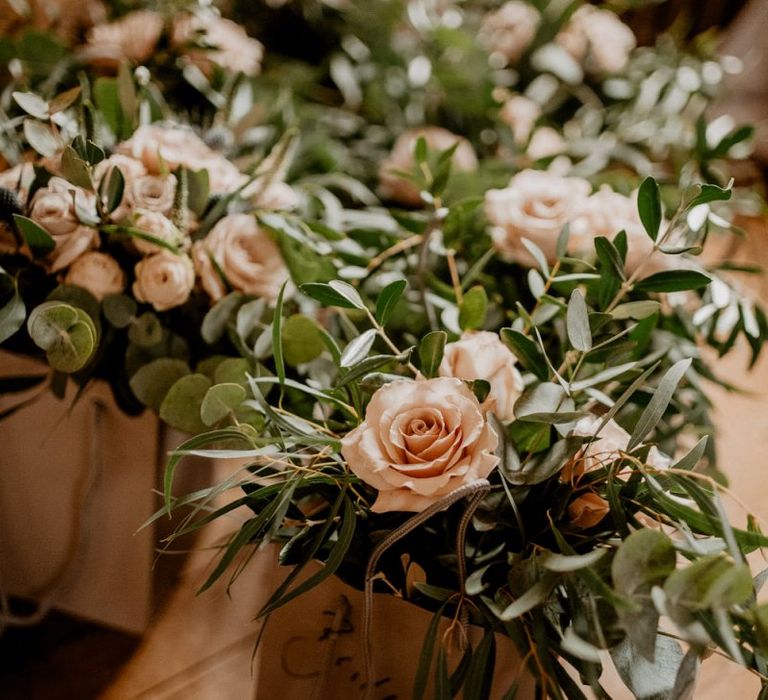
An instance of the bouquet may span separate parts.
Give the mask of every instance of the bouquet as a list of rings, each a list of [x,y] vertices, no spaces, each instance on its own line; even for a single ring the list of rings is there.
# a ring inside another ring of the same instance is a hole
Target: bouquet
[[[705,382],[719,382],[715,357],[748,342],[756,359],[768,332],[760,303],[741,290],[727,261],[701,262],[707,238],[763,206],[746,179],[732,181],[752,131],[703,114],[726,68],[701,45],[693,55],[663,39],[655,51],[635,48],[632,32],[605,6],[514,1],[506,3],[293,3],[248,14],[234,2],[230,11],[266,44],[262,75],[223,61],[216,46],[189,45],[189,57],[147,67],[122,54],[114,75],[62,72],[64,92],[12,85],[3,152],[27,157],[1,174],[6,220],[0,338],[10,349],[47,358],[51,388],[105,377],[126,410],[155,409],[164,421],[193,435],[170,457],[165,474],[165,510],[187,508],[178,536],[234,512],[246,514],[202,588],[240,567],[262,542],[280,543],[279,562],[293,568],[260,613],[265,616],[334,574],[367,593],[388,592],[457,622],[451,627],[464,659],[452,670],[431,625],[413,686],[419,698],[431,673],[443,696],[488,697],[497,634],[511,638],[544,695],[584,698],[569,668],[599,694],[602,650],[608,650],[636,698],[689,692],[700,660],[716,649],[765,680],[767,615],[746,556],[768,544],[754,516],[732,525],[722,502],[731,496],[716,463]],[[173,494],[174,473],[181,457],[190,453],[234,460],[227,480],[192,494]],[[309,37],[305,45],[270,45],[260,27],[280,27],[287,17]],[[468,648],[462,628],[470,622],[486,630],[480,645]],[[313,559],[324,566],[302,581],[299,574]]]

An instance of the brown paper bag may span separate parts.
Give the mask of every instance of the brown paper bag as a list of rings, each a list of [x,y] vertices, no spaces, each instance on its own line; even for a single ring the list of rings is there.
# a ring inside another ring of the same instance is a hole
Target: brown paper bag
[[[332,576],[317,587],[295,599],[271,615],[259,648],[257,659],[255,699],[260,700],[352,700],[363,697],[364,670],[362,625],[363,615],[363,594]],[[373,611],[372,645],[375,663],[375,700],[410,699],[423,641],[433,614],[405,601],[385,594],[376,594]],[[491,698],[500,698],[516,680],[519,685],[517,698],[524,700],[533,697],[533,678],[527,674],[521,674],[520,659],[510,640],[497,636],[495,676]],[[483,630],[471,627],[469,636],[474,647],[482,637]],[[449,671],[454,668],[461,654],[454,649],[449,656]],[[450,622],[443,619],[437,639],[441,638]],[[283,575],[276,570],[273,582],[276,586]],[[425,697],[432,697],[432,678]],[[263,554],[275,555],[271,549]]]

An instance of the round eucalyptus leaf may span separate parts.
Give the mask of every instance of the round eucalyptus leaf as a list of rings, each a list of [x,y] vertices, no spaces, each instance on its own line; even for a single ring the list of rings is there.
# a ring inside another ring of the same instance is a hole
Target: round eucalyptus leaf
[[[151,347],[163,341],[164,329],[157,316],[151,312],[145,312],[133,320],[130,324],[128,334],[129,340],[137,345],[144,347]]]
[[[207,392],[203,400],[200,411],[202,422],[211,427],[233,413],[245,399],[247,394],[245,389],[242,385],[234,383],[223,383],[212,386]]]
[[[190,369],[185,361],[166,357],[157,359],[144,365],[131,377],[129,384],[135,396],[146,406],[155,410],[159,409],[167,393],[177,380],[190,373]]]
[[[249,373],[253,374],[252,368],[249,362],[242,358],[225,358],[216,368],[214,374],[214,380],[216,384],[227,383],[233,383],[238,384],[244,387],[248,387],[247,374]]]
[[[324,350],[324,345],[316,323],[306,316],[298,314],[291,316],[284,321],[282,329],[283,350],[286,363],[293,366],[309,362],[317,358]]]
[[[204,375],[195,373],[182,377],[175,382],[166,395],[160,407],[160,416],[167,424],[184,432],[194,434],[205,431],[207,426],[202,422],[200,412],[202,403],[206,394],[211,386],[211,380]]]
[[[136,315],[137,309],[137,304],[135,300],[125,294],[108,295],[103,299],[102,308],[104,315],[109,323],[116,328],[124,328],[131,324]]]
[[[90,316],[83,310],[63,302],[49,301],[37,306],[30,315],[27,325],[30,336],[39,347],[46,351],[48,363],[53,369],[66,373],[76,372],[87,364],[95,352],[98,340],[97,330]]]

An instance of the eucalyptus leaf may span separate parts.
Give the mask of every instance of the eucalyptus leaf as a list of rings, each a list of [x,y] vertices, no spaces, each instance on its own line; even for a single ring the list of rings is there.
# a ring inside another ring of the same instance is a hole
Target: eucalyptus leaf
[[[246,398],[246,390],[243,385],[236,383],[221,383],[213,386],[207,391],[203,399],[200,409],[201,421],[208,426],[212,426],[227,417],[233,415],[235,411]]]
[[[178,359],[165,357],[156,359],[141,367],[131,378],[129,382],[131,390],[143,405],[155,410],[159,410],[167,393],[177,380],[191,373],[187,363]]]

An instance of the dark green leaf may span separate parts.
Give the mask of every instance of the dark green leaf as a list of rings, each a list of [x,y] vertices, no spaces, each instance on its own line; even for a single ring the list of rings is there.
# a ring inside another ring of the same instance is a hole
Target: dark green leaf
[[[38,258],[43,257],[52,251],[55,247],[55,242],[51,235],[43,228],[31,219],[14,213],[13,217],[17,227],[25,241],[29,246],[34,257]]]
[[[640,281],[635,285],[635,289],[639,291],[654,292],[669,292],[684,291],[702,288],[710,284],[711,278],[704,273],[692,270],[667,270],[652,275]]]
[[[397,280],[387,285],[381,292],[377,300],[375,316],[377,320],[382,326],[386,325],[388,320],[400,299],[405,289],[407,284],[405,280]]]
[[[502,328],[500,332],[501,338],[512,351],[518,359],[523,367],[534,374],[538,378],[543,381],[547,381],[549,374],[546,361],[541,351],[536,343],[519,331],[511,328]]]
[[[662,210],[658,184],[654,178],[649,176],[641,183],[638,193],[638,209],[641,221],[647,233],[654,242],[657,239],[662,219]]]
[[[689,204],[687,208],[691,208],[714,201],[726,201],[731,198],[732,192],[731,188],[724,189],[712,184],[701,184],[699,192]]]
[[[425,377],[430,378],[436,376],[441,362],[443,358],[444,350],[447,339],[447,334],[443,331],[433,331],[424,336],[419,345],[418,352],[421,370]]]
[[[464,296],[459,309],[459,325],[462,330],[472,330],[482,328],[485,322],[488,304],[488,299],[485,289],[481,286],[476,286],[468,290]]]
[[[342,295],[325,283],[307,283],[300,286],[301,291],[306,295],[318,301],[325,306],[335,306],[345,308],[358,308],[348,298]]]

